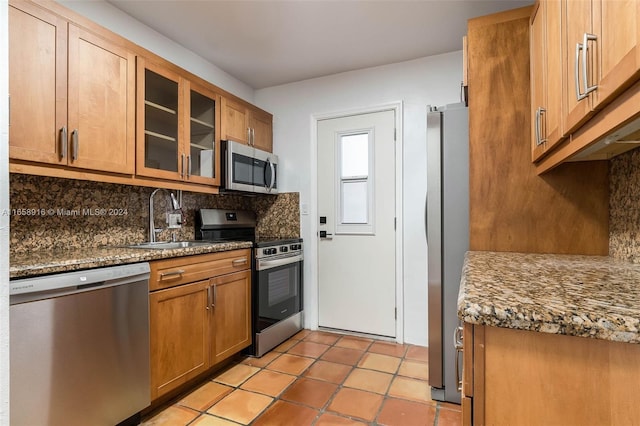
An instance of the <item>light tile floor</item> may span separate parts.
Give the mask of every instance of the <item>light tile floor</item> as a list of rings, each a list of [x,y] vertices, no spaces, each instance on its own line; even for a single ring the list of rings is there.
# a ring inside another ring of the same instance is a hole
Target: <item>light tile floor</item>
[[[430,425],[444,426],[461,424],[460,405],[431,401],[428,383],[428,353],[425,347],[398,344],[318,331],[303,330],[261,358],[246,357],[224,371],[216,373],[211,379],[143,421],[144,426],[166,425],[171,426],[231,426],[235,425],[278,426],[328,426],[351,425],[419,426]]]

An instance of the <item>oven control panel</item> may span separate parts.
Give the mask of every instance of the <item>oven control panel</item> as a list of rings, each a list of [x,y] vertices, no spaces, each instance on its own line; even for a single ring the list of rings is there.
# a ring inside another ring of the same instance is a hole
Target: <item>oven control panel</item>
[[[302,254],[303,248],[303,244],[298,242],[296,243],[290,243],[280,244],[276,243],[272,246],[262,247],[256,248],[256,259],[262,259],[272,257],[294,256]]]

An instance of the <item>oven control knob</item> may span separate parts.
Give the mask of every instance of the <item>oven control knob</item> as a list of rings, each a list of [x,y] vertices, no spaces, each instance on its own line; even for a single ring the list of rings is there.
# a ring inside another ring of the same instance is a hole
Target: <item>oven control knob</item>
[[[288,253],[288,247],[284,246],[280,247],[280,252],[286,253],[287,251]]]
[[[262,251],[264,255],[269,255],[270,253],[270,249],[263,249],[263,251]]]
[[[298,250],[300,249],[300,245],[298,244],[292,244],[290,247],[291,250]]]
[[[270,254],[275,255],[273,254],[277,254],[277,250],[276,248],[272,248],[270,251]]]

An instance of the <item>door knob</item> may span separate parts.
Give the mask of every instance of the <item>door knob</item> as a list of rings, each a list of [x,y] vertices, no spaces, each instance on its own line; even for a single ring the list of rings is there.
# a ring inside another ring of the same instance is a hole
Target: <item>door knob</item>
[[[334,234],[328,233],[325,231],[319,231],[319,234],[320,238],[328,239],[332,239],[332,235]]]

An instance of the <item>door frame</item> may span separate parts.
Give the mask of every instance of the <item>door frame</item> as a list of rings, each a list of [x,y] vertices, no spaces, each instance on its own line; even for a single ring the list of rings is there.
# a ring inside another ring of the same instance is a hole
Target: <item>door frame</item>
[[[392,110],[395,116],[395,213],[396,221],[395,244],[395,287],[397,315],[396,320],[396,333],[395,342],[404,344],[404,306],[403,233],[403,168],[403,105],[402,101],[393,102],[332,112],[312,114],[310,118],[311,133],[310,137],[311,145],[310,153],[311,159],[311,195],[309,199],[313,200],[310,211],[311,241],[305,248],[308,257],[316,261],[311,262],[310,284],[306,286],[310,293],[315,295],[315,306],[310,310],[305,309],[306,323],[312,330],[317,330],[319,326],[319,256],[318,245],[319,241],[318,232],[318,174],[317,165],[318,157],[317,152],[318,146],[317,133],[318,121]]]

